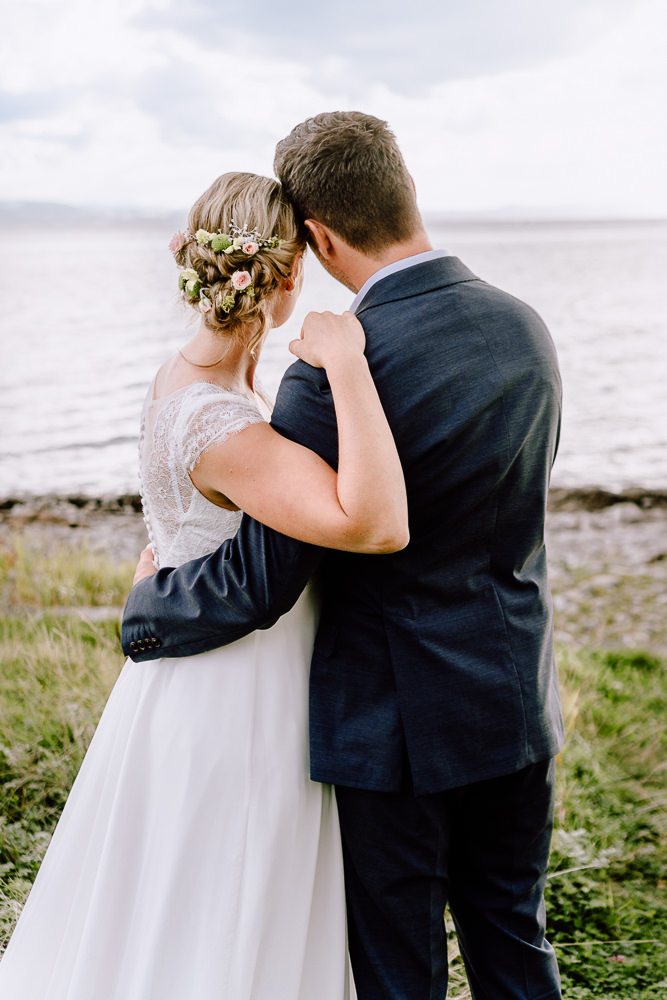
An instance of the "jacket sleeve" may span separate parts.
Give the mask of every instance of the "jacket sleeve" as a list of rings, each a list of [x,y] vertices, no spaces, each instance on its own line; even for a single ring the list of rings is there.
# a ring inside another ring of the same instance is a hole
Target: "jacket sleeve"
[[[321,560],[325,550],[285,536],[244,515],[237,534],[223,543],[215,552],[175,568],[162,568],[154,576],[139,583],[131,591],[124,611],[121,638],[124,653],[136,661],[192,655],[228,644],[259,628],[268,628],[293,606]],[[281,383],[271,423],[281,434],[317,452],[333,467],[337,467],[338,443],[334,406],[325,373],[300,361],[290,367]]]

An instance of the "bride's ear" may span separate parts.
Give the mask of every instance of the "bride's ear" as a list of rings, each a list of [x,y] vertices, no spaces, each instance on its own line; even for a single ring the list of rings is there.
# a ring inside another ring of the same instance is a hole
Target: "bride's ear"
[[[330,259],[334,250],[334,246],[331,238],[330,229],[318,221],[313,219],[305,219],[304,224],[310,233],[310,242],[316,255],[326,260]]]
[[[297,286],[299,286],[303,271],[303,252],[299,251],[294,258],[292,268],[289,276],[285,281],[285,289],[288,293],[292,293]]]

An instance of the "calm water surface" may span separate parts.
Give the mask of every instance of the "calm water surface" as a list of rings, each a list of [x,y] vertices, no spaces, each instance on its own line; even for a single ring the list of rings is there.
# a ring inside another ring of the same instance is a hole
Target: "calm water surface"
[[[146,389],[158,366],[190,337],[186,316],[174,293],[176,269],[166,246],[172,226],[149,225],[47,230],[38,237],[26,230],[0,233],[0,495],[79,492],[95,495],[137,490],[136,445],[139,414]],[[667,488],[667,290],[667,223],[433,224],[429,227],[434,246],[447,246],[481,277],[526,300],[540,312],[552,332],[560,356],[565,392],[563,433],[553,479],[554,485]],[[353,298],[312,259],[308,262],[305,288],[290,324],[270,334],[260,365],[261,379],[272,394],[291,359],[286,344],[297,335],[303,317],[310,309],[344,310]]]

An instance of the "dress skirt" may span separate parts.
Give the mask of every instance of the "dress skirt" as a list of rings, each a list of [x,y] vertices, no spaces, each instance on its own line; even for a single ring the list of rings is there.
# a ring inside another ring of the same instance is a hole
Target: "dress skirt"
[[[4,959],[0,963],[0,999],[8,1000],[345,1000],[349,995],[342,860],[334,790],[309,780],[307,718],[309,666],[316,620],[315,600],[307,589],[291,612],[270,629],[259,631],[224,648],[187,658],[125,664],[108,702]]]

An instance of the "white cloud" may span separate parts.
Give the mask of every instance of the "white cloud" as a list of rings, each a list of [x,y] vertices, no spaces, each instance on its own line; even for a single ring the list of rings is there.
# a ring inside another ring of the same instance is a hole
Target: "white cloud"
[[[341,16],[330,24],[314,13],[290,33],[289,21],[254,19],[255,36],[240,33],[223,17],[210,33],[202,13],[207,6],[177,8],[160,0],[119,0],[94,6],[86,0],[23,0],[1,67],[0,142],[8,153],[0,161],[0,184],[6,198],[164,207],[185,207],[216,174],[230,168],[270,172],[275,142],[297,122],[324,109],[359,107],[389,120],[397,134],[426,209],[477,210],[509,205],[615,213],[667,214],[665,139],[659,133],[667,89],[667,68],[660,46],[667,27],[667,13],[661,0],[642,0],[620,16],[618,0],[565,1],[559,15],[551,3],[544,27],[538,30],[538,3],[516,0],[502,7],[515,15],[505,22],[490,0],[475,0],[464,9],[432,4],[417,23],[424,45],[416,44],[415,23],[386,17],[364,46],[364,18],[348,27]],[[475,51],[466,67],[465,39]],[[178,10],[187,18],[191,9],[201,13],[182,24]]]
[[[165,57],[147,36],[133,28],[131,19],[141,5],[130,0],[116,0],[110,3],[91,4],[88,0],[25,0],[14,5],[15,9],[6,38],[6,50],[0,63],[0,86],[9,93],[20,94],[36,91],[44,93],[88,87],[103,83],[109,86],[120,77],[126,80],[137,79],[147,71],[166,64]]]
[[[667,93],[667,68],[660,49],[667,25],[667,13],[662,5],[654,1],[639,8],[602,39],[575,53],[553,59],[539,67],[438,84],[418,103],[378,86],[370,102],[370,110],[388,117],[395,126],[424,204],[433,209],[474,210],[506,205],[531,205],[596,212],[667,214],[667,138],[661,125]]]

